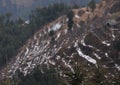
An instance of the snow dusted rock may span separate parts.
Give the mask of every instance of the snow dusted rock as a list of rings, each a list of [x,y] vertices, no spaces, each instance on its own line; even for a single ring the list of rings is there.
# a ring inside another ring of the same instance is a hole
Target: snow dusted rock
[[[56,31],[60,29],[62,25],[59,23],[57,23],[53,25],[50,29],[50,32],[51,30]]]

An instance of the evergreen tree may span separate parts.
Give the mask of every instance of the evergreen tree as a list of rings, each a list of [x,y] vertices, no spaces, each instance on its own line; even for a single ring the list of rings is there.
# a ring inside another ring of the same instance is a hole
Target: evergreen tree
[[[67,24],[70,31],[72,29],[73,25],[73,19],[74,15],[73,11],[69,11],[67,15],[68,19],[68,24]]]
[[[93,13],[96,7],[96,3],[95,0],[91,0],[88,4],[88,5],[91,9]]]
[[[115,40],[113,43],[113,45],[114,49],[118,51],[119,53],[120,49],[120,40]]]

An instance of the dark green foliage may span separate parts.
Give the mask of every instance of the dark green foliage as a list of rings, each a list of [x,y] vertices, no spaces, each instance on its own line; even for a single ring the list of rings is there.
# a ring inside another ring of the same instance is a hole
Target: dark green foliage
[[[52,29],[49,33],[49,36],[53,36],[54,35],[54,31]]]
[[[70,31],[72,29],[73,25],[73,19],[74,15],[73,11],[69,11],[67,15],[68,19],[68,24],[67,24]]]
[[[55,40],[54,36],[53,38],[52,36],[51,41],[50,43],[54,44]]]
[[[41,68],[37,67],[38,68],[35,68],[33,72],[31,73],[33,74],[30,74],[24,77],[22,73],[18,72],[17,73],[18,76],[17,77],[16,76],[14,80],[18,79],[18,81],[14,81],[19,83],[16,85],[59,85],[63,84],[59,81],[61,80],[60,77],[55,69],[49,68],[51,69],[47,69],[46,67]],[[41,70],[42,68],[42,72]]]
[[[47,7],[41,8],[36,8],[36,10],[34,10],[30,16],[30,18],[32,22],[31,21],[32,26],[36,26],[37,28],[44,25],[45,24],[54,20],[58,17],[62,15],[67,13],[69,9],[69,7],[64,4],[60,3],[62,4],[54,4]]]
[[[24,22],[25,21],[21,18],[18,19],[18,24],[23,24]]]
[[[105,76],[105,72],[104,69],[95,68],[93,71],[93,69],[89,71],[85,71],[83,66],[81,69],[79,66],[76,66],[72,69],[74,69],[74,72],[68,71],[62,72],[68,77],[62,77],[59,75],[59,71],[54,69],[55,68],[51,67],[48,69],[45,65],[43,66],[38,66],[32,71],[34,72],[32,72],[26,76],[22,75],[24,74],[22,73],[18,70],[17,72],[16,70],[16,75],[11,79],[7,78],[2,81],[0,81],[0,85],[120,85],[120,75],[119,71],[115,76],[114,79],[108,78],[108,80]]]
[[[72,7],[75,9],[81,8],[79,6],[79,5],[76,4]]]
[[[117,41],[114,41],[113,45],[115,50],[120,51],[120,40],[115,40]]]
[[[27,39],[29,38],[32,33],[30,28],[27,26],[23,26],[16,22],[13,22],[9,20],[9,23],[8,20],[6,18],[8,17],[5,17],[4,22],[3,20],[3,24],[1,24],[0,29],[0,62],[1,60],[0,65],[1,66],[6,63],[7,59],[6,61],[6,56],[8,60],[17,53],[17,49],[21,47],[24,43],[26,40]]]
[[[91,9],[93,13],[95,8],[96,8],[96,4],[95,0],[91,0],[88,4],[88,5]]]

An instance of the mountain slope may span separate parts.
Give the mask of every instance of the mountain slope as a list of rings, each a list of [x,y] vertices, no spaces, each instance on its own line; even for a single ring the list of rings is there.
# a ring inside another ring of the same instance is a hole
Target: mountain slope
[[[120,70],[120,62],[119,64],[120,56],[120,38],[119,40],[120,34],[120,24],[119,15],[117,15],[120,11],[118,10],[117,12],[111,13],[105,11],[111,10],[115,7],[118,2],[113,0],[112,0],[108,3],[105,2],[108,0],[104,0],[99,4],[97,4],[97,7],[93,16],[93,13],[87,11],[87,8],[77,9],[73,9],[74,15],[74,23],[72,29],[73,30],[68,30],[67,23],[68,23],[68,19],[66,16],[62,16],[53,22],[52,22],[45,26],[40,30],[30,39],[27,42],[21,49],[21,50],[16,57],[16,59],[12,64],[11,62],[7,70],[9,69],[8,73],[8,77],[9,76],[15,75],[16,70],[20,69],[19,70],[24,73],[24,76],[31,73],[36,66],[45,64],[43,65],[51,66],[55,68],[60,70],[61,73],[65,71],[70,71],[74,73],[74,69],[72,68],[76,65],[80,65],[88,74],[89,76],[89,72],[94,72],[92,71],[96,68],[104,69],[108,72],[105,74],[109,80],[109,78],[114,78],[115,76]],[[3,75],[1,76],[4,76],[4,72]],[[113,83],[112,81],[109,82]],[[82,10],[82,15],[81,13]],[[114,16],[115,18],[112,17]],[[90,18],[85,18],[88,17]],[[53,32],[52,34],[50,33]]]

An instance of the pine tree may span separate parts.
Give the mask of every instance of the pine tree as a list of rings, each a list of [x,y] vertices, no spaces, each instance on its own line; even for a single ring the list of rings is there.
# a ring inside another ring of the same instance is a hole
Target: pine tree
[[[69,11],[67,15],[68,19],[68,24],[67,24],[70,31],[72,29],[73,25],[73,19],[74,15],[73,11],[70,11],[70,13]]]
[[[88,4],[88,5],[91,9],[93,13],[96,7],[96,3],[95,0],[91,0]]]

